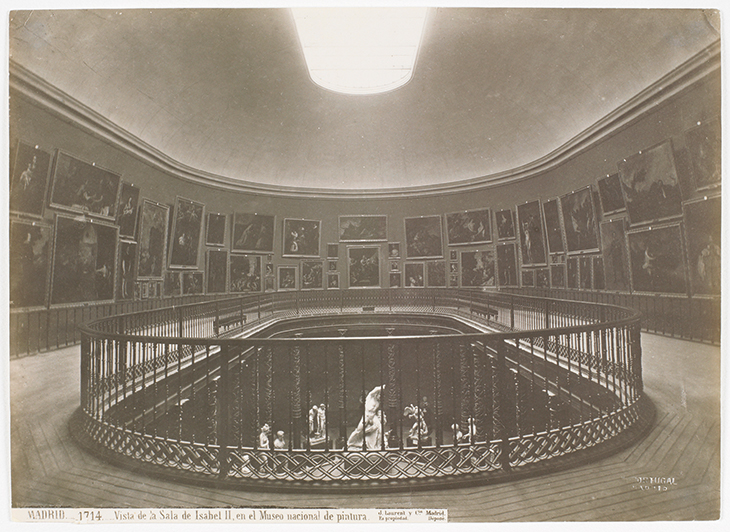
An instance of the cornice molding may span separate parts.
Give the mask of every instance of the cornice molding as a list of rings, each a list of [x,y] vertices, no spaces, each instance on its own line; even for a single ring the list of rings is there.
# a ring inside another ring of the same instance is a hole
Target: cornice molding
[[[412,198],[481,191],[492,187],[519,182],[552,170],[620,130],[675,96],[719,70],[721,45],[718,40],[575,137],[547,155],[528,164],[503,172],[451,183],[378,190],[327,189],[266,185],[222,176],[187,166],[173,159],[110,121],[12,60],[9,65],[10,91],[42,107],[154,167],[173,176],[201,185],[228,191],[289,198],[370,199]]]

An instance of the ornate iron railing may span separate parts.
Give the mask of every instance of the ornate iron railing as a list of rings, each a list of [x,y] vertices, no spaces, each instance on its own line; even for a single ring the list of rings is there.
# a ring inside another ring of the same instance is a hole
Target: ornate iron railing
[[[488,479],[615,440],[641,421],[643,395],[639,314],[632,310],[613,306],[480,291],[403,289],[274,293],[205,302],[102,318],[82,328],[81,371],[81,409],[73,424],[82,441],[109,456],[154,464],[168,471],[242,484],[305,486],[382,485],[414,480]],[[408,320],[424,320],[430,316],[453,317],[473,327],[474,333],[397,336],[398,326],[386,326],[388,337],[348,337],[345,322],[336,337],[261,337],[267,325],[299,316],[354,318],[364,315],[405,315]]]

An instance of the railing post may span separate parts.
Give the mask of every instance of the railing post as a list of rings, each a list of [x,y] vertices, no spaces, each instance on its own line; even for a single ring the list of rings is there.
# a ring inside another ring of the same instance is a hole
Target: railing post
[[[261,318],[261,296],[259,293],[257,296],[257,314],[259,321]]]
[[[291,367],[292,383],[293,387],[292,392],[292,404],[291,408],[293,421],[292,422],[292,429],[291,440],[295,448],[301,448],[302,416],[301,393],[301,344],[295,343],[292,349],[291,356]],[[303,333],[295,333],[295,338],[301,338]]]
[[[217,420],[217,441],[219,448],[219,453],[218,457],[219,465],[219,477],[224,479],[227,475],[229,470],[228,452],[229,436],[229,414],[230,404],[229,400],[230,380],[229,368],[230,356],[230,349],[228,345],[220,345],[220,379],[218,379],[217,396],[217,406],[216,410]]]
[[[510,328],[514,330],[515,324],[515,317],[514,298],[514,294],[510,294]]]
[[[544,312],[545,325],[544,328],[546,329],[550,328],[550,315],[549,311],[550,299],[545,299]]]
[[[337,344],[338,352],[339,387],[339,400],[340,422],[340,443],[345,450],[346,448],[347,437],[346,426],[346,394],[345,365],[345,352],[344,343],[341,342]],[[343,338],[348,329],[338,329],[339,336]]]
[[[511,399],[507,396],[505,388],[507,376],[505,357],[506,347],[505,340],[499,339],[496,344],[496,353],[493,380],[493,398],[494,410],[497,415],[494,421],[494,437],[501,440],[502,468],[506,471],[510,470],[510,445],[509,438],[513,431],[513,419],[508,412]]]
[[[184,328],[182,312],[182,307],[177,307],[178,329],[178,337],[183,337],[184,335]]]

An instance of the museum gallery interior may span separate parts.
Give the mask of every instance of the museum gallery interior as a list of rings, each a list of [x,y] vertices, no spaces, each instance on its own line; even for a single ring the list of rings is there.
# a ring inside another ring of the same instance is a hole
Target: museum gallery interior
[[[711,520],[720,516],[720,400],[721,90],[719,12],[704,10],[488,9],[477,8],[281,9],[14,11],[9,17],[10,175],[9,341],[12,502],[13,507],[211,507],[446,508],[452,521]]]

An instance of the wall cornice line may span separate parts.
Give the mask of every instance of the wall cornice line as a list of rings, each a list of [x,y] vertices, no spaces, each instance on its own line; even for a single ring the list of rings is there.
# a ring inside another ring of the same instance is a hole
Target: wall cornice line
[[[620,130],[675,96],[718,71],[720,67],[720,41],[718,40],[582,132],[552,152],[530,163],[507,171],[460,181],[441,184],[377,190],[327,189],[267,185],[218,175],[184,165],[148,144],[66,94],[42,78],[11,59],[9,67],[11,98],[14,93],[82,128],[101,139],[166,173],[190,182],[227,191],[288,198],[353,199],[382,199],[424,197],[481,191],[492,187],[515,183],[552,170]]]

